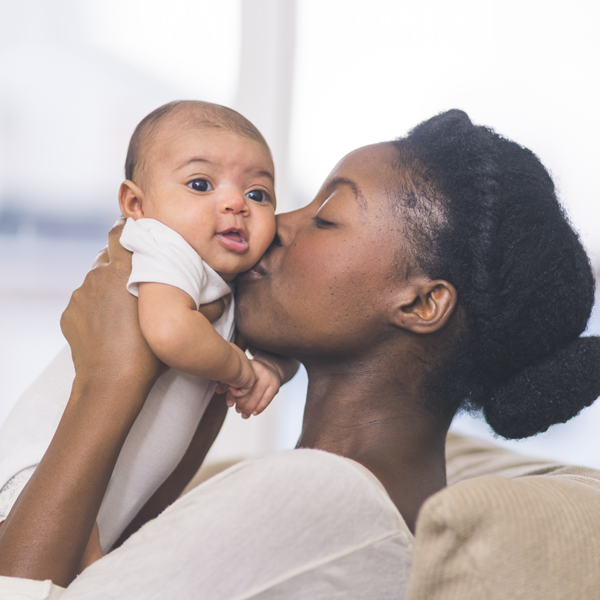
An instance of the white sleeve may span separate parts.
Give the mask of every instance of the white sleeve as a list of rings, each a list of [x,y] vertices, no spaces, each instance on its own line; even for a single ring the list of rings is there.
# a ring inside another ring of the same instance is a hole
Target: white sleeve
[[[140,219],[136,220],[129,218],[122,233],[120,240],[122,246],[133,253],[131,275],[128,281],[127,288],[133,295],[138,296],[138,284],[144,282],[162,283],[174,286],[188,293],[198,307],[223,297],[231,292],[227,283],[209,266],[201,258],[182,236],[167,226],[153,219]]]

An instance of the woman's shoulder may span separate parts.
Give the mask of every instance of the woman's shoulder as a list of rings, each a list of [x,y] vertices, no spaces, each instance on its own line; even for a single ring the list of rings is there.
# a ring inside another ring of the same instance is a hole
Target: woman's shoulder
[[[350,518],[368,523],[374,533],[378,528],[389,532],[393,529],[408,541],[414,537],[379,480],[366,468],[354,460],[322,450],[312,449],[295,449],[276,452],[260,458],[241,462],[206,481],[203,485],[215,485],[230,479],[230,484],[236,487],[243,486],[246,490],[271,497],[277,496],[288,501],[293,496],[293,504],[305,512],[315,511],[322,515],[334,511],[337,518]]]

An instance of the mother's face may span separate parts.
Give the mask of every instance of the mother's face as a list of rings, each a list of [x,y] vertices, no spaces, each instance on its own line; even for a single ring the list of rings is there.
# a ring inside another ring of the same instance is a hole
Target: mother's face
[[[390,197],[395,175],[392,165],[397,153],[391,144],[378,144],[358,149],[342,159],[328,177],[314,200],[302,209],[278,216],[276,240],[254,269],[239,277],[236,317],[239,330],[250,342],[264,349],[301,358],[319,355],[344,356],[366,349],[391,331],[389,315],[398,284],[406,275],[405,238]]]

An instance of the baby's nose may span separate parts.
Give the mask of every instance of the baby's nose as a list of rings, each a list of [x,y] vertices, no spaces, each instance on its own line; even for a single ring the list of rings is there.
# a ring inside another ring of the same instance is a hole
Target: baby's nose
[[[247,201],[244,195],[237,192],[230,191],[224,194],[219,203],[219,210],[224,213],[230,212],[235,213],[246,212],[248,209]]]

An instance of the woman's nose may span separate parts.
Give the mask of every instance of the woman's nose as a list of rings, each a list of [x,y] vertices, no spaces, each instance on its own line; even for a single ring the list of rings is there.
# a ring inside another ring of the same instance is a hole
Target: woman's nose
[[[245,196],[239,193],[231,192],[227,192],[219,201],[219,211],[222,213],[244,214],[249,212],[249,208]]]

